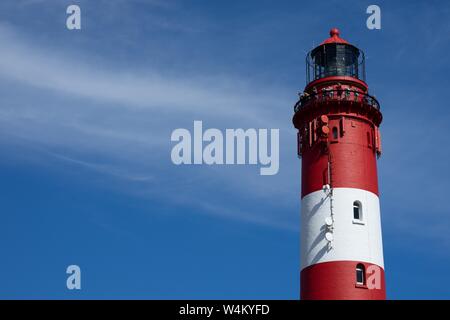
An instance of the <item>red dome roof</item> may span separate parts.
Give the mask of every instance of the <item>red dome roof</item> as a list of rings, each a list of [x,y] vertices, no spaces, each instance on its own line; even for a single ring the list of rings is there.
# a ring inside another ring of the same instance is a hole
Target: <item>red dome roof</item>
[[[330,38],[327,39],[322,42],[321,45],[331,43],[339,43],[350,44],[347,41],[339,37],[340,32],[339,31],[337,28],[332,28],[330,31]]]

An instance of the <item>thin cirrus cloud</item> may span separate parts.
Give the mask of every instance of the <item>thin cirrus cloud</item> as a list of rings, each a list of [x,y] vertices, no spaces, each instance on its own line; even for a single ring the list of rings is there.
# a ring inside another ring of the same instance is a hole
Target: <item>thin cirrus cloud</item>
[[[126,181],[125,186],[139,183],[138,194],[174,202],[173,194],[179,194],[175,203],[192,206],[203,213],[291,230],[297,213],[290,215],[275,215],[233,205],[223,206],[219,197],[208,196],[208,202],[203,201],[211,188],[226,190],[229,195],[244,192],[249,196],[263,197],[267,204],[276,201],[275,194],[282,195],[286,187],[278,176],[276,183],[280,185],[270,197],[261,185],[261,179],[254,168],[239,170],[238,177],[234,171],[208,169],[195,171],[196,179],[187,190],[184,184],[177,185],[175,193],[171,181],[188,180],[189,173],[170,170],[170,130],[174,121],[189,125],[200,116],[203,121],[209,119],[217,125],[227,125],[231,124],[252,127],[273,127],[274,122],[283,123],[283,120],[272,114],[264,106],[279,105],[282,94],[269,90],[264,94],[254,94],[248,84],[238,79],[212,77],[208,76],[188,81],[181,78],[167,78],[160,74],[138,75],[85,63],[38,46],[10,28],[0,25],[0,42],[4,44],[0,49],[0,77],[12,85],[20,93],[20,97],[3,97],[3,106],[0,112],[3,132],[50,158]],[[93,151],[103,156],[101,161],[84,155]],[[213,182],[209,177],[212,173],[215,178]],[[167,173],[174,179],[166,179]],[[166,197],[164,191],[172,195]]]
[[[246,85],[237,79],[205,77],[197,81],[181,77],[171,79],[157,74],[136,75],[123,71],[116,71],[104,70],[96,66],[81,63],[79,59],[73,59],[68,55],[59,55],[52,51],[29,45],[18,35],[8,28],[0,25],[0,41],[3,45],[0,49],[0,74],[28,85],[72,96],[76,96],[103,102],[117,103],[125,107],[150,109],[157,112],[166,107],[170,111],[190,112],[194,108],[207,116],[211,114],[218,116],[230,115],[247,118],[255,121],[259,121],[252,110],[252,106],[280,103],[269,95],[261,96],[252,95]]]

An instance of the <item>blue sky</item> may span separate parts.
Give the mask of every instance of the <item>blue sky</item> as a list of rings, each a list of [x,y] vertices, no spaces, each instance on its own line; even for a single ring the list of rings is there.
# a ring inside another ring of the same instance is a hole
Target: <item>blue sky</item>
[[[305,86],[304,54],[327,37],[330,27],[340,27],[341,36],[366,51],[367,80],[371,91],[381,103],[384,119],[382,126],[383,154],[379,162],[383,235],[388,299],[450,298],[450,210],[447,206],[450,150],[448,140],[450,114],[447,101],[449,65],[450,6],[447,1],[378,1],[382,14],[382,30],[369,31],[365,25],[369,1],[235,1],[91,0],[81,1],[9,0],[0,2],[0,229],[0,298],[88,298],[297,299],[299,295],[299,266],[300,162],[296,157],[296,133],[290,122],[297,93]],[[174,166],[170,159],[170,133],[177,128],[192,128],[194,120],[201,120],[207,128],[280,128],[280,172],[274,176],[260,176],[257,166]],[[65,27],[67,5],[79,4],[82,11],[82,31],[68,31]],[[77,263],[82,269],[82,291],[66,290],[66,266]]]

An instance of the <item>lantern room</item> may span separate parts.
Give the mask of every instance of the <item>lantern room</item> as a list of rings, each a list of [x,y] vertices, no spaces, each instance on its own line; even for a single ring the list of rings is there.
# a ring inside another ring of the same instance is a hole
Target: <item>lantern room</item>
[[[307,54],[306,61],[306,72],[307,84],[318,79],[337,76],[342,77],[352,77],[360,80],[365,81],[365,63],[364,52],[349,43],[345,39],[340,38],[338,29],[334,28],[330,30],[330,38],[327,39]]]

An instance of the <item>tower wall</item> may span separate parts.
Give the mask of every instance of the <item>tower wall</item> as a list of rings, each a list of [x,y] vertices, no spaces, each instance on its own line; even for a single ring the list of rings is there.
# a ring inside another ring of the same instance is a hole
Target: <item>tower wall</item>
[[[359,78],[359,65],[354,60],[363,53],[341,38],[337,29],[332,29],[330,38],[312,51],[325,55],[332,65],[323,65],[324,59],[314,60],[313,65],[309,66],[308,77],[319,70],[319,78],[309,82],[295,107],[293,122],[298,131],[298,153],[302,160],[301,225],[301,299],[385,299],[386,295],[378,184],[377,177],[377,158],[381,153],[381,140],[379,129],[382,118],[378,102],[375,98],[369,95],[367,84]],[[330,52],[349,52],[354,54],[349,61],[341,60],[329,56]],[[347,48],[335,50],[329,46],[335,44]],[[354,76],[346,75],[353,72]]]

